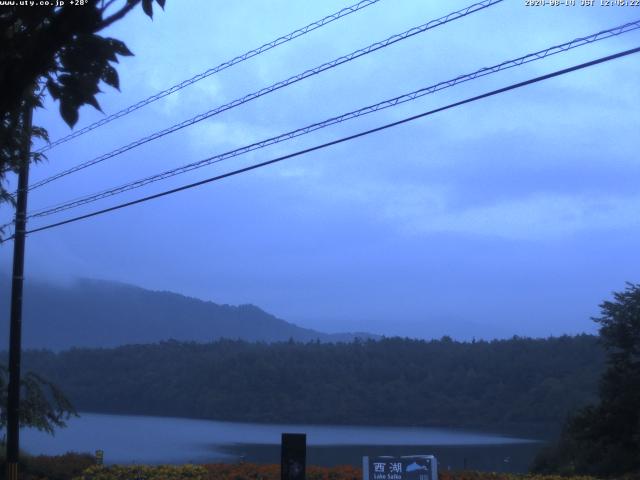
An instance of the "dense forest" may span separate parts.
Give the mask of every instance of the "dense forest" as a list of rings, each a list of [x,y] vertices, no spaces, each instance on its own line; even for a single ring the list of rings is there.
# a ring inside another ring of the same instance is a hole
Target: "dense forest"
[[[455,426],[531,432],[533,427],[551,432],[563,422],[569,411],[593,401],[596,396],[598,379],[604,366],[604,353],[593,335],[543,339],[520,338],[462,343],[446,338],[430,341],[394,338],[333,344],[284,342],[272,344],[225,340],[204,344],[170,341],[157,344],[125,346],[111,349],[73,349],[57,353],[41,350],[24,352],[24,368],[38,373],[58,384],[80,411],[177,416],[237,421],[354,424]]]

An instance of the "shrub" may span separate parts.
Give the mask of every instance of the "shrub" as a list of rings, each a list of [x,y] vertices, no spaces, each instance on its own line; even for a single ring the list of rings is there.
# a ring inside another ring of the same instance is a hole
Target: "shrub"
[[[144,465],[118,466],[99,466],[95,465],[85,470],[81,475],[74,478],[74,480],[208,480],[207,470],[200,466],[188,465],[175,466],[171,465],[150,466]]]
[[[60,480],[71,480],[74,476],[78,476],[86,469],[95,464],[95,459],[92,455],[70,452],[63,455],[55,456],[27,456],[24,460],[24,473],[31,476],[35,479]]]
[[[20,458],[19,471],[21,480],[70,480],[79,475],[89,467],[95,464],[95,459],[92,455],[70,452],[63,455],[53,456],[44,456],[46,455],[33,456],[21,452]],[[4,445],[0,445],[0,480],[5,480],[6,476],[6,463],[5,458]]]

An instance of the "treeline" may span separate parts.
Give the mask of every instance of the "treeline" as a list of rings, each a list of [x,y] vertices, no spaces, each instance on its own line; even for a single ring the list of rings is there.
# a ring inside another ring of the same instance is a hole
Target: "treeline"
[[[501,430],[557,427],[562,423],[569,411],[594,401],[605,355],[593,335],[544,339],[513,338],[509,340],[462,343],[446,338],[430,341],[393,338],[376,341],[330,344],[289,342],[270,344],[225,340],[204,344],[169,341],[158,344],[125,346],[112,349],[74,349],[57,353],[42,350],[25,352],[23,358],[24,369],[34,371],[57,384],[80,411],[188,417],[235,421],[480,427]]]

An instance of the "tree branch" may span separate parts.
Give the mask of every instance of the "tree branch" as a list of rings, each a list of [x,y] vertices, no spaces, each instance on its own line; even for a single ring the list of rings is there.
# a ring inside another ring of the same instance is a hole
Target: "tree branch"
[[[101,22],[97,26],[96,32],[101,30],[105,28],[115,22],[121,19],[134,8],[141,0],[134,0],[127,3],[127,5],[112,15],[106,18]]]
[[[104,0],[101,7],[101,11],[103,15],[109,7],[117,1],[115,0],[108,0],[105,6]]]

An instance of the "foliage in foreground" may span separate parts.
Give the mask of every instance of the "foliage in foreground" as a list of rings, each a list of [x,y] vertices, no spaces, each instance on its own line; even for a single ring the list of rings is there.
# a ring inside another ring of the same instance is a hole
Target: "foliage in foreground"
[[[150,466],[146,465],[110,466],[95,466],[95,458],[89,454],[68,453],[60,456],[24,456],[21,466],[21,479],[26,480],[183,480],[280,480],[280,466],[273,464],[238,463],[234,464],[220,463],[201,465],[168,465]],[[557,475],[521,474],[468,471],[439,471],[439,480],[595,480],[594,477],[582,476],[562,477]],[[347,466],[327,467],[307,466],[307,480],[361,480],[362,474],[360,467]],[[0,457],[0,480],[4,480],[4,463]],[[623,480],[640,480],[640,477],[625,476]]]
[[[40,455],[36,456],[21,454],[21,459],[19,467],[20,475],[21,480],[70,480],[79,475],[91,466],[95,464],[95,457],[86,453],[78,453],[70,452],[63,455],[51,456]],[[0,480],[5,480],[6,466],[4,455],[5,451],[5,446],[0,443]]]
[[[201,480],[280,480],[280,465],[258,465],[249,463],[227,464],[220,463],[200,466],[189,465],[179,466],[131,466],[91,467],[81,476],[72,480],[129,480],[133,479],[148,480],[196,479]],[[440,472],[439,480],[596,480],[592,477],[564,477],[545,475],[527,475],[470,471],[454,472]],[[353,466],[326,467],[308,466],[306,473],[307,480],[361,480],[362,476],[361,469]]]
[[[238,464],[212,464],[204,466],[208,472],[207,480],[217,479],[222,480],[280,480],[280,465],[259,465],[248,463],[240,463]],[[438,476],[439,480],[596,480],[592,477],[563,477],[548,475],[531,475],[470,471],[441,471]],[[306,473],[307,480],[362,480],[362,468],[348,466],[326,467],[308,466]]]
[[[439,472],[439,480],[597,480],[593,477],[587,476],[582,476],[564,477],[556,475],[525,474],[503,473],[489,472],[467,471],[453,472],[446,471],[442,472]]]
[[[207,470],[203,466],[189,465],[182,465],[178,466],[168,465],[151,466],[143,465],[115,466],[99,466],[95,465],[87,469],[79,476],[74,478],[74,480],[170,480],[205,480],[209,479]]]
[[[30,427],[53,434],[55,427],[62,428],[66,426],[66,421],[72,416],[79,416],[71,403],[58,387],[49,381],[32,372],[29,372],[21,378],[20,415],[19,421],[21,427]],[[7,426],[7,411],[5,407],[8,402],[8,393],[9,373],[8,368],[0,362],[0,432]]]
[[[79,2],[39,2],[37,7],[21,2],[4,2],[0,12],[0,138],[0,202],[15,203],[5,185],[6,173],[17,170],[35,137],[48,141],[48,133],[43,127],[29,128],[27,109],[41,107],[45,87],[53,99],[60,102],[60,115],[71,128],[78,120],[80,106],[89,105],[101,110],[96,97],[102,83],[119,88],[118,74],[113,64],[118,63],[118,56],[133,55],[122,41],[102,36],[98,33],[124,17],[139,4],[150,18],[153,13],[153,0],[128,0],[124,2],[85,1]],[[45,157],[40,152],[31,152],[30,161],[38,161]],[[155,0],[163,9],[166,0]],[[0,238],[4,230],[0,226]]]
[[[194,465],[172,466],[167,465],[159,466],[111,466],[107,467],[95,466],[89,468],[84,473],[72,480],[128,480],[132,479],[147,480],[171,480],[175,479],[214,480],[280,480],[280,465],[261,465],[249,463],[226,464],[221,463],[198,466]],[[547,475],[527,475],[470,471],[454,472],[440,472],[439,480],[596,480],[592,477],[563,477]],[[360,468],[349,466],[328,467],[308,466],[306,473],[307,480],[361,480],[362,473]]]
[[[248,463],[228,464],[213,464],[205,465],[208,475],[207,480],[213,479],[228,480],[280,480],[280,465],[260,465]],[[361,469],[351,466],[326,467],[312,466],[307,466],[306,471],[306,480],[356,480],[362,478],[362,474]]]
[[[607,367],[601,378],[599,391],[600,397],[598,404],[581,409],[567,421],[558,445],[541,453],[534,464],[534,470],[542,473],[557,472],[568,474],[580,473],[601,476],[618,476],[632,471],[640,476],[640,284],[628,284],[626,291],[614,293],[614,301],[606,301],[600,305],[602,316],[593,320],[600,324],[600,339],[607,352]]]

